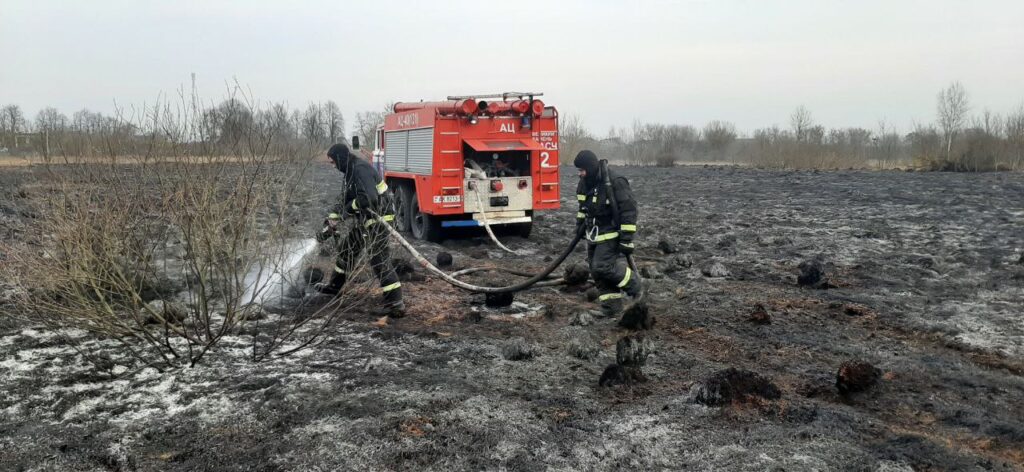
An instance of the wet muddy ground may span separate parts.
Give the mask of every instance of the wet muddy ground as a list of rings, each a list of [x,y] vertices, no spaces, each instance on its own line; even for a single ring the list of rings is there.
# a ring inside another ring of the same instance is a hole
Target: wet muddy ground
[[[0,470],[540,470],[682,469],[723,470],[1023,470],[1024,459],[1024,175],[875,172],[792,172],[716,167],[667,169],[626,168],[641,210],[637,255],[649,282],[654,327],[628,345],[645,350],[639,380],[628,385],[598,386],[605,369],[616,362],[619,339],[636,333],[617,327],[618,320],[578,315],[592,308],[581,289],[542,288],[519,294],[513,308],[488,310],[481,301],[434,278],[403,283],[410,315],[383,326],[364,313],[352,313],[325,346],[271,362],[248,363],[245,337],[231,338],[199,366],[161,374],[152,369],[133,371],[116,361],[99,372],[67,344],[99,352],[111,347],[80,332],[55,333],[3,319],[0,325]],[[507,245],[531,254],[522,258],[503,253],[483,237],[417,245],[432,259],[439,250],[454,254],[454,269],[492,264],[535,270],[564,246],[576,212],[574,173],[563,168],[563,209],[540,215],[531,240],[504,237]],[[33,237],[18,230],[31,213],[17,189],[34,178],[22,169],[1,172],[0,242]],[[310,204],[311,232],[336,191],[339,175],[326,166],[309,181],[321,197]],[[856,360],[872,364],[867,390],[839,392],[835,379],[842,363]],[[473,275],[474,282],[513,281],[515,276]],[[583,261],[579,251],[568,262]]]

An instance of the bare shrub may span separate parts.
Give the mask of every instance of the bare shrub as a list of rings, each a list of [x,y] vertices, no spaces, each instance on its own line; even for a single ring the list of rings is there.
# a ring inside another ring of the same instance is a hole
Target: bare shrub
[[[567,113],[559,116],[559,148],[562,161],[570,162],[578,153],[594,144],[594,138],[586,127],[582,119],[578,114]]]
[[[693,126],[657,124],[634,121],[631,129],[605,140],[606,148],[612,148],[623,157],[628,165],[647,165],[672,166],[677,162],[692,156],[694,147],[699,139],[699,134]]]
[[[741,152],[740,156],[749,162],[766,167],[791,168],[816,168],[820,169],[890,167],[906,162],[908,151],[903,138],[884,122],[880,123],[878,133],[862,128],[834,128],[826,131],[824,127],[814,124],[809,111],[800,106],[791,116],[791,129],[785,130],[776,126],[756,130],[752,139]]]
[[[1013,112],[1008,115],[1005,121],[1005,133],[1007,141],[1008,157],[1011,163],[1010,165],[1013,170],[1019,170],[1024,169],[1024,103]]]
[[[725,158],[727,148],[736,140],[737,134],[735,126],[732,122],[714,120],[705,125],[702,134],[703,139],[706,143],[713,160],[720,160]]]
[[[649,165],[653,164],[658,150],[658,143],[654,142],[655,124],[645,123],[635,120],[628,135],[624,137],[624,150],[626,153],[625,157],[628,164],[633,165]]]
[[[37,140],[35,146],[40,155],[46,157],[50,156],[50,141],[60,142],[68,125],[68,118],[56,109],[51,107],[46,107],[39,111],[36,116],[35,123],[36,132],[41,135],[41,139]]]
[[[367,149],[375,149],[377,136],[376,132],[378,127],[384,124],[385,112],[360,112],[356,114],[356,129],[357,133],[360,138],[361,146]]]
[[[875,166],[885,169],[894,167],[907,162],[907,148],[900,134],[893,128],[884,121],[880,121],[879,124],[877,137],[873,138],[874,148],[873,157]]]
[[[46,159],[44,170],[49,198],[40,202],[34,231],[43,237],[38,247],[24,245],[8,250],[11,261],[3,270],[21,287],[15,306],[18,314],[56,329],[79,328],[116,341],[141,364],[165,367],[195,364],[226,338],[248,336],[253,360],[294,351],[323,339],[340,314],[372,293],[364,256],[356,265],[352,278],[363,281],[326,306],[299,307],[298,313],[269,314],[260,303],[290,288],[302,229],[294,225],[306,216],[302,203],[310,200],[312,188],[301,184],[313,158],[323,151],[317,142],[283,139],[282,127],[293,125],[278,108],[260,109],[250,98],[236,94],[215,108],[203,108],[195,95],[182,94],[179,103],[160,103],[97,122],[85,113],[75,115],[81,126],[97,125],[96,132],[79,134],[57,147],[86,146],[97,154],[86,157],[66,153]]]
[[[693,150],[699,138],[699,134],[695,128],[691,126],[681,125],[660,125],[655,128],[656,132],[654,138],[659,144],[660,148],[655,163],[660,166],[673,166],[676,162],[684,160],[692,156]]]

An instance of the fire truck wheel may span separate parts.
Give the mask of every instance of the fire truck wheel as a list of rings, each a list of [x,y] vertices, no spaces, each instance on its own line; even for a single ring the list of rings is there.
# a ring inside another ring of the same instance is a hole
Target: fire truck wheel
[[[533,222],[525,223],[514,224],[513,227],[514,234],[515,234],[525,239],[529,237],[531,233]]]
[[[396,211],[395,226],[398,231],[407,233],[410,229],[412,209],[411,204],[415,194],[412,188],[406,184],[399,183],[395,185],[396,189],[394,194]]]
[[[418,203],[418,199],[413,196],[410,200],[411,231],[413,236],[417,239],[433,242],[440,242],[442,238],[440,221],[436,216],[421,212]]]

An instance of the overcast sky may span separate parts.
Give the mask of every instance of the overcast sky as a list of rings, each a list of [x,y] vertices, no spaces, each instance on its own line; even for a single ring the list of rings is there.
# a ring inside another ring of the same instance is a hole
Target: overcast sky
[[[957,79],[965,85],[975,110],[1009,111],[1024,102],[1024,1],[725,1],[371,1],[92,1],[0,0],[0,104],[17,103],[32,117],[43,106],[52,105],[68,114],[83,108],[107,112],[119,104],[151,102],[161,93],[172,94],[195,74],[202,94],[211,100],[223,96],[227,82],[237,79],[263,101],[286,101],[292,108],[331,98],[340,104],[349,123],[356,111],[381,108],[386,102],[509,90],[544,91],[544,100],[564,113],[577,113],[599,135],[612,126],[627,126],[634,120],[698,125],[713,119],[733,120],[743,132],[774,124],[787,125],[790,112],[804,104],[820,125],[875,127],[882,118],[907,131],[913,121],[933,121],[936,91]]]

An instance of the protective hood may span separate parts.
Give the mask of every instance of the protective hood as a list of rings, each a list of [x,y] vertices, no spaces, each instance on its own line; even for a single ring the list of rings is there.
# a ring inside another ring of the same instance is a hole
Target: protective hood
[[[334,162],[335,166],[340,172],[344,173],[348,172],[351,156],[351,154],[346,144],[339,143],[331,146],[327,153],[329,158]]]
[[[585,180],[589,188],[597,185],[600,181],[600,163],[595,154],[592,151],[584,150],[578,153],[574,161],[574,167],[587,171]]]

